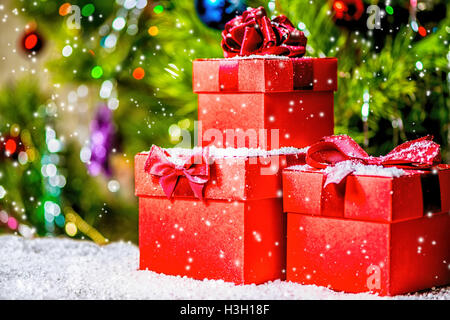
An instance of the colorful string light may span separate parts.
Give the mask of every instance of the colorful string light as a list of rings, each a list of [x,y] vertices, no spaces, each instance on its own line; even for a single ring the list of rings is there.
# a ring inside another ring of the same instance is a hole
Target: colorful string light
[[[36,34],[32,33],[26,36],[24,41],[24,45],[27,50],[31,50],[35,47],[38,42],[38,38]]]
[[[363,95],[363,104],[361,108],[361,113],[363,122],[364,140],[364,146],[367,147],[369,143],[368,136],[368,119],[370,112],[370,108],[369,104],[370,100],[370,95],[368,89],[365,89]]]
[[[14,139],[10,138],[12,139],[8,139],[5,144],[5,151],[10,155],[15,153],[17,146],[17,145]]]
[[[0,185],[0,199],[3,199],[5,196],[6,195],[6,191],[3,186]]]
[[[161,5],[156,5],[153,9],[154,13],[159,14],[163,12],[164,11],[164,7]]]
[[[44,181],[44,188],[46,192],[42,199],[40,199],[40,205],[38,209],[38,217],[44,223],[45,229],[49,234],[54,234],[56,227],[64,227],[65,219],[60,206],[60,197],[66,182],[65,176],[60,173],[57,166],[61,160],[61,156],[57,154],[62,150],[62,144],[61,140],[57,138],[55,130],[49,126],[46,127],[45,138],[47,149],[43,154],[41,160],[41,171]]]
[[[91,74],[92,78],[96,79],[100,78],[103,74],[103,70],[100,66],[96,66],[91,70]]]
[[[86,17],[91,16],[95,11],[95,7],[94,5],[90,3],[91,4],[87,4],[84,6],[83,7],[81,11],[81,14]]]
[[[73,6],[69,3],[66,3],[62,4],[59,8],[59,13],[61,16],[65,16],[71,12],[71,7]]]
[[[423,38],[424,37],[428,34],[427,33],[426,29],[422,26],[421,25],[418,29],[419,36],[420,34]]]
[[[126,19],[120,16],[114,19],[112,23],[112,28],[117,31],[123,30],[122,29],[125,27],[126,23]]]
[[[136,80],[140,80],[144,78],[145,74],[145,70],[141,67],[138,67],[134,69],[132,75]]]
[[[148,31],[149,35],[154,36],[158,35],[159,31],[158,27],[156,26],[152,26],[150,27],[149,27]]]
[[[34,233],[35,233],[35,229],[25,224],[20,223],[17,219],[10,215],[5,211],[4,210],[0,210],[0,223],[5,225],[8,228],[13,231],[19,232],[23,237],[29,238],[33,237]]]
[[[389,15],[393,15],[394,11],[393,7],[388,5],[389,6],[386,6],[385,10]]]
[[[418,70],[421,71],[423,69],[423,65],[421,61],[417,61],[415,65]]]
[[[411,20],[410,25],[413,31],[419,33],[420,36],[425,37],[427,34],[427,30],[417,22],[416,14],[417,10],[417,6],[418,2],[417,0],[410,0],[410,14]]]

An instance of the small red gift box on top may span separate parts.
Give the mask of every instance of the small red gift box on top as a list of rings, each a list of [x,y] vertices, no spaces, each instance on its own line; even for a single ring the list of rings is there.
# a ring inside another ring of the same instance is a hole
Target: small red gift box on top
[[[363,149],[353,148],[357,144],[344,137],[341,142],[352,144],[347,155],[340,154],[341,149],[333,147],[335,136],[310,147],[305,160],[316,167],[305,165],[286,168],[283,173],[284,210],[287,214],[287,280],[307,284],[326,286],[335,290],[355,293],[368,291],[384,295],[392,295],[416,291],[450,283],[450,239],[448,235],[450,228],[450,165],[436,165],[431,171],[411,170],[405,169],[425,164],[431,166],[439,154],[439,148],[432,141],[424,139],[401,145],[385,157],[374,158],[359,154]],[[423,163],[405,155],[412,150],[417,155],[429,154],[428,160]],[[316,163],[323,163],[326,158],[335,166],[319,169]],[[385,167],[390,163],[405,168]]]
[[[319,140],[322,136],[332,134],[334,126],[333,105],[333,94],[337,87],[337,58],[297,58],[257,56],[250,58],[212,59],[195,60],[193,64],[193,80],[194,92],[198,93],[198,115],[201,127],[199,134],[203,146],[211,144],[220,147],[260,147],[268,150],[286,146],[305,147]]]
[[[179,149],[169,149],[165,151],[154,146],[150,153],[140,153],[135,158],[135,174],[136,194],[139,198],[139,229],[140,269],[147,269],[165,274],[186,276],[198,279],[220,279],[238,284],[251,283],[260,283],[270,280],[285,278],[285,217],[282,211],[281,184],[281,168],[305,159],[296,157],[301,150],[293,148],[286,148],[273,153],[240,149],[219,149],[211,148],[209,159],[214,161],[209,165],[204,161],[190,166],[185,157],[193,150]]]
[[[222,34],[222,46],[226,59],[201,59],[193,61],[193,89],[198,95],[198,112],[201,130],[199,133],[200,145],[205,146],[212,144],[218,147],[247,147],[271,150],[286,146],[306,147],[325,135],[332,134],[334,126],[333,107],[333,92],[337,90],[337,58],[300,58],[305,54],[307,39],[302,31],[296,29],[289,19],[282,15],[269,19],[263,7],[254,9],[250,8],[241,15],[228,22]]]

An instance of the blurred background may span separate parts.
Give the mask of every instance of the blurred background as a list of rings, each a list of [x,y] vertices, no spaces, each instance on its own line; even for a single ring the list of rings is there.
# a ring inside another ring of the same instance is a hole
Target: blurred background
[[[384,154],[399,143],[431,133],[441,145],[444,163],[450,160],[449,140],[450,30],[449,8],[444,0],[377,1],[361,0],[288,0],[264,1],[238,0],[173,0],[169,1],[133,0],[98,1],[90,0],[67,1],[47,0],[0,0],[0,233],[15,233],[25,237],[46,236],[64,236],[87,239],[100,243],[118,240],[137,242],[138,209],[134,191],[133,156],[154,144],[169,147],[179,143],[182,130],[192,130],[198,104],[192,90],[192,59],[224,56],[220,46],[222,28],[227,21],[249,7],[264,6],[269,16],[284,14],[308,36],[307,56],[321,57],[333,56],[338,58],[339,89],[335,96],[335,133],[350,135],[373,155]]]

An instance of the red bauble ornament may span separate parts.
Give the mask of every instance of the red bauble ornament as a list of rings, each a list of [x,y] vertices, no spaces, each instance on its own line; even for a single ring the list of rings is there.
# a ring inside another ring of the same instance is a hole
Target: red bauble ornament
[[[359,20],[364,12],[364,4],[362,0],[333,0],[332,6],[334,13],[334,19],[336,20],[355,21]]]

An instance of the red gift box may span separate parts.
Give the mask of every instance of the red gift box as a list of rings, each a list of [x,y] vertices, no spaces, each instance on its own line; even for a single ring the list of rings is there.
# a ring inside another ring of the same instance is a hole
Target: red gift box
[[[449,202],[450,186],[450,165],[438,165],[432,172],[405,170],[406,174],[399,176],[382,176],[356,173],[349,175],[343,183],[324,186],[325,179],[323,170],[315,169],[308,166],[296,166],[283,170],[283,209],[287,214],[287,280],[305,284],[314,284],[331,288],[335,290],[355,293],[368,291],[384,295],[393,295],[425,289],[450,283],[450,239],[448,235],[450,228]]]
[[[304,160],[293,152],[288,154],[272,155],[263,158],[242,156],[228,157],[217,157],[209,167],[209,178],[204,187],[203,200],[196,199],[187,178],[180,175],[171,199],[167,198],[158,177],[145,171],[148,153],[141,153],[135,156],[135,180],[136,194],[139,198],[139,231],[140,269],[147,269],[165,274],[186,276],[198,279],[220,279],[238,284],[251,283],[260,283],[270,280],[285,278],[285,237],[286,219],[282,211],[281,184],[281,167]]]
[[[337,58],[293,58],[260,56],[262,57],[219,59],[205,59],[195,60],[193,64],[193,84],[194,92],[198,93],[199,117],[201,124],[200,141],[203,146],[212,144],[219,147],[258,147],[270,150],[286,146],[305,147],[315,142],[325,135],[332,134],[334,126],[333,109],[333,93],[337,88]]]

